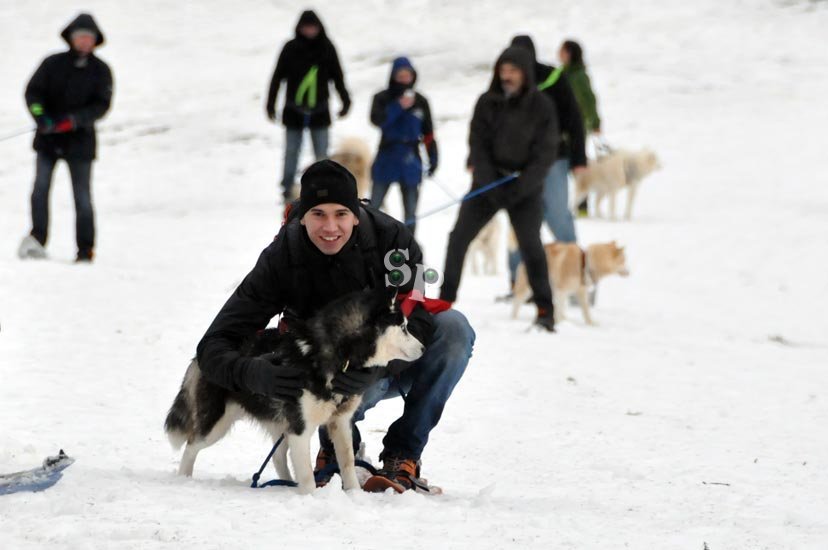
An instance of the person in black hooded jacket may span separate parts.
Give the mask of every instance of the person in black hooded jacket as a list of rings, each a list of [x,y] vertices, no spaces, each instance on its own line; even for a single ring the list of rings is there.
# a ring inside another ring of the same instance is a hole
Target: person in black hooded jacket
[[[576,243],[576,233],[573,215],[569,207],[568,188],[568,174],[571,168],[575,173],[586,168],[585,133],[579,105],[566,77],[563,73],[563,67],[556,68],[536,61],[536,49],[530,36],[518,35],[513,38],[511,45],[525,48],[532,55],[535,77],[538,89],[548,95],[555,105],[561,131],[561,139],[556,158],[545,179],[543,196],[544,218],[556,241],[566,243]],[[510,251],[509,258],[510,281],[513,286],[517,268],[521,260],[519,251]]]
[[[282,119],[286,132],[284,171],[282,180],[283,194],[286,203],[293,199],[293,190],[304,129],[310,130],[316,161],[327,157],[328,141],[328,129],[331,123],[329,108],[329,83],[333,82],[342,102],[339,118],[346,116],[350,109],[351,101],[345,85],[343,73],[335,46],[328,37],[321,21],[315,12],[309,10],[302,13],[296,26],[294,38],[286,43],[279,56],[270,84],[266,105],[267,118],[276,122],[276,103],[282,81],[286,80],[286,93]]]
[[[92,260],[95,235],[94,218],[90,186],[92,161],[96,158],[96,141],[95,122],[109,110],[112,98],[113,82],[111,71],[106,63],[94,55],[95,48],[104,44],[104,35],[90,14],[81,13],[62,31],[61,36],[71,47],[68,51],[47,57],[38,68],[28,83],[25,93],[27,106],[37,125],[33,146],[37,154],[35,183],[31,199],[32,229],[19,248],[19,257],[44,258],[48,234],[49,212],[48,201],[53,171],[57,160],[64,159],[68,164],[71,176],[76,212],[77,262],[88,262]]]
[[[285,399],[296,399],[302,393],[298,382],[303,370],[288,365],[271,363],[266,357],[246,357],[240,351],[244,342],[266,327],[272,318],[280,313],[289,331],[292,320],[307,319],[332,300],[354,291],[383,288],[389,284],[386,261],[394,251],[404,251],[405,263],[412,274],[417,272],[423,254],[407,226],[358,200],[355,177],[342,166],[328,159],[312,164],[302,176],[300,201],[292,204],[286,223],[221,309],[197,347],[198,364],[205,379],[230,391],[243,391]],[[336,375],[332,381],[333,391],[344,395],[363,393],[363,401],[354,418],[358,421],[381,400],[399,396],[397,388],[408,391],[403,415],[390,426],[383,441],[383,476],[393,479],[414,475],[431,430],[437,425],[448,397],[466,369],[474,341],[475,333],[462,313],[443,307],[433,314],[415,298],[406,329],[426,347],[423,356],[413,363],[392,362],[388,368],[351,368]],[[321,432],[321,447],[317,464],[319,470],[335,460],[332,442]],[[416,282],[412,277],[398,286],[400,295],[413,292]],[[359,449],[359,431],[354,427],[355,449]],[[403,479],[399,483],[407,488],[413,488]],[[382,375],[397,373],[394,378]]]
[[[442,299],[453,303],[456,299],[466,253],[472,240],[500,209],[506,208],[515,232],[538,310],[537,326],[554,332],[552,296],[544,250],[540,238],[540,228],[543,216],[542,201],[544,179],[557,153],[559,138],[558,123],[554,105],[546,95],[536,89],[533,61],[526,48],[510,47],[501,54],[494,68],[494,75],[489,90],[478,99],[471,122],[469,142],[470,146],[469,166],[473,174],[472,190],[480,189],[513,173],[519,174],[515,179],[462,202],[455,226],[449,237],[441,295]]]

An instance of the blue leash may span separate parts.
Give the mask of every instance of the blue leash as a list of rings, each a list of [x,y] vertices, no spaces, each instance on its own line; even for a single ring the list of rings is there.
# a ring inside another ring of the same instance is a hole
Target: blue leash
[[[259,484],[261,475],[277,449],[284,439],[283,434],[275,443],[259,469],[252,477],[251,488],[262,488],[270,486],[277,486],[296,487],[297,483],[293,481],[277,479],[272,480]],[[330,463],[314,474],[315,480],[318,482],[339,473],[339,468],[337,463]],[[377,471],[375,467],[369,463],[360,459],[356,459],[355,464],[369,471],[373,475],[377,475]],[[398,381],[397,388],[400,395],[404,401],[408,398],[399,383],[399,375],[396,380]]]
[[[275,479],[264,483],[260,485],[258,483],[262,473],[275,452],[284,439],[284,435],[281,436],[274,444],[271,450],[265,459],[257,473],[253,473],[251,488],[261,488],[269,486],[282,486],[297,487],[296,483],[292,481]]]
[[[419,220],[437,213],[457,204],[465,202],[473,198],[511,181],[518,177],[518,173],[512,173],[488,184],[478,189],[473,190],[469,192],[461,198],[450,202],[437,208],[431,210],[419,216],[406,220],[405,225],[412,225]]]

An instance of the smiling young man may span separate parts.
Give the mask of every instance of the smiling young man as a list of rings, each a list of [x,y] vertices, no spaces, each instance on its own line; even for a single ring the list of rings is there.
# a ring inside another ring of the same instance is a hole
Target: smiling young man
[[[262,252],[256,264],[222,308],[197,347],[198,363],[206,379],[232,391],[246,391],[283,399],[296,399],[300,393],[297,370],[257,357],[244,357],[240,352],[242,342],[264,328],[279,313],[288,331],[292,320],[308,318],[329,302],[350,292],[386,286],[385,256],[394,250],[405,251],[412,274],[422,262],[422,251],[405,225],[358,200],[355,178],[344,167],[328,159],[312,164],[302,177],[300,199],[293,207],[275,240]],[[382,399],[399,396],[398,387],[407,393],[402,416],[389,427],[383,442],[383,469],[366,483],[366,490],[392,488],[398,491],[426,487],[419,479],[419,461],[431,431],[437,425],[449,396],[465,371],[473,346],[475,334],[463,314],[443,306],[418,302],[408,316],[408,330],[427,347],[422,357],[413,363],[393,363],[386,369],[350,369],[336,375],[332,382],[334,391],[345,394],[363,393],[363,402],[354,419],[358,421]],[[335,460],[331,442],[324,433],[316,466],[319,470]],[[413,279],[400,286],[401,296],[413,291]],[[355,426],[355,449],[359,449],[360,435]]]

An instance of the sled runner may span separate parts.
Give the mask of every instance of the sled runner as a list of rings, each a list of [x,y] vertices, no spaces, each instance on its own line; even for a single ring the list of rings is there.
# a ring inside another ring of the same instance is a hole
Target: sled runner
[[[42,466],[28,470],[6,474],[0,474],[0,495],[10,494],[23,491],[34,492],[42,491],[54,485],[61,479],[63,470],[73,463],[74,459],[66,455],[61,448],[58,455],[47,457],[43,462]]]

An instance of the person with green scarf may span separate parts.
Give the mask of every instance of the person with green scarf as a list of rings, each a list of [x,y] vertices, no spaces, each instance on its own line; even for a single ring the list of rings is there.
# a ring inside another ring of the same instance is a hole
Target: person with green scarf
[[[304,131],[309,130],[316,160],[322,160],[328,156],[329,128],[331,124],[331,115],[329,105],[329,88],[332,83],[340,98],[342,106],[338,114],[341,119],[348,114],[351,104],[350,96],[345,84],[343,71],[335,46],[327,35],[325,28],[315,12],[308,10],[302,13],[295,29],[295,37],[286,43],[280,54],[271,80],[265,107],[268,119],[272,122],[277,122],[276,104],[282,82],[287,82],[281,121],[286,128],[285,139],[284,169],[282,181],[282,191],[285,205],[295,199],[294,186]]]

